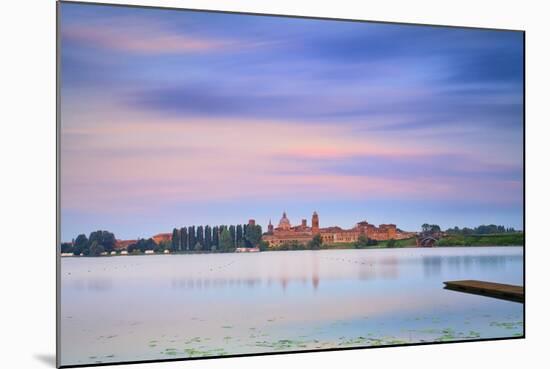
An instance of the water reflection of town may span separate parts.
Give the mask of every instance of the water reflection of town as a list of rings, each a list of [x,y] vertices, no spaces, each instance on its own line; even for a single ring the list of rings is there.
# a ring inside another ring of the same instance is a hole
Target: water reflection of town
[[[288,258],[259,269],[246,266],[235,265],[236,269],[228,270],[220,276],[203,276],[191,275],[184,277],[174,278],[167,275],[159,278],[169,279],[171,288],[193,290],[235,288],[251,288],[262,287],[275,288],[279,287],[285,290],[292,285],[311,286],[314,290],[318,289],[322,282],[348,281],[394,280],[400,278],[400,273],[408,278],[415,275],[421,278],[436,278],[446,273],[465,275],[481,270],[485,272],[504,270],[508,263],[522,262],[523,255],[425,255],[413,258],[401,258],[394,255],[373,258],[369,257],[358,257],[335,256],[310,257],[305,263],[288,262]],[[80,290],[89,290],[99,292],[112,289],[117,280],[103,276],[97,276],[90,278],[77,278],[70,282],[71,287]],[[229,263],[219,269],[228,269],[234,263]]]
[[[71,287],[77,290],[86,290],[100,292],[110,290],[113,288],[113,281],[111,278],[95,277],[88,279],[77,279],[71,282]]]
[[[310,268],[306,268],[299,270],[282,267],[275,272],[276,276],[258,277],[244,277],[196,278],[172,279],[172,288],[185,289],[212,289],[243,287],[249,288],[260,287],[274,287],[279,286],[285,291],[291,284],[310,285],[315,291],[319,288],[321,281],[348,280],[352,279],[361,281],[380,280],[390,280],[399,278],[400,269],[412,264],[413,268],[419,265],[419,259],[408,259],[400,261],[397,256],[381,257],[374,260],[370,259],[322,258],[330,261],[343,263],[349,266],[334,271],[330,266],[327,271],[320,273],[319,259],[315,259]],[[424,256],[420,258],[421,269],[424,277],[433,278],[441,275],[445,269],[450,272],[467,272],[475,269],[487,271],[505,269],[506,263],[523,259],[521,255],[477,255],[469,256]]]
[[[522,260],[522,255],[478,255],[474,256],[470,255],[460,256],[454,256],[426,256],[422,257],[423,270],[426,277],[431,277],[441,275],[444,267],[453,272],[467,272],[475,268],[479,267],[485,271],[493,271],[505,269],[507,262],[512,261]]]

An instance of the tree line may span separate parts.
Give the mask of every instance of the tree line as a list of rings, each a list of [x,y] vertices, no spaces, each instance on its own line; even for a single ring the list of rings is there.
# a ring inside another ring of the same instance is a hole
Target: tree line
[[[441,232],[441,229],[439,225],[434,224],[430,224],[424,223],[421,227],[423,233],[434,233]]]
[[[261,225],[241,224],[236,225],[204,226],[192,226],[180,228],[173,228],[171,241],[165,245],[172,251],[178,252],[195,251],[211,251],[232,252],[238,247],[257,247],[261,246],[262,229]]]
[[[150,250],[157,252],[162,252],[166,250],[173,252],[208,251],[232,252],[238,247],[260,247],[265,250],[266,246],[261,240],[263,228],[259,225],[239,224],[238,225],[202,226],[192,226],[173,229],[171,240],[162,241],[157,244],[152,238],[138,240],[127,247],[128,253],[144,252]],[[71,242],[65,242],[61,244],[61,252],[87,256],[98,256],[105,252],[109,253],[113,251],[116,243],[116,239],[113,233],[106,231],[94,231],[88,237],[84,234],[80,234]]]
[[[516,233],[519,232],[512,227],[507,227],[500,225],[489,224],[491,225],[481,225],[477,227],[471,228],[465,227],[460,229],[459,227],[450,228],[446,230],[446,233],[451,234],[473,235],[476,234],[478,235],[493,234]]]
[[[107,231],[98,230],[90,233],[89,238],[84,234],[78,235],[76,239],[71,242],[61,243],[61,253],[72,253],[76,255],[93,256],[98,256],[105,252],[109,253],[114,250],[114,248],[116,241],[114,234]]]
[[[463,227],[465,228],[460,228],[456,226],[453,228],[448,228],[444,233],[451,234],[472,235],[476,234],[479,235],[492,234],[515,233],[519,232],[512,227],[507,227],[500,225],[489,224],[491,225],[481,225],[473,228]],[[421,228],[423,233],[432,233],[441,232],[440,226],[435,224],[431,225],[426,223],[421,226]]]

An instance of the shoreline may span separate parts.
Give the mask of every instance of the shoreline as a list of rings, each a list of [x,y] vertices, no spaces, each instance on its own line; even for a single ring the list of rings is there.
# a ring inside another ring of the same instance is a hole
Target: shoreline
[[[314,250],[308,249],[284,250],[266,250],[254,252],[177,252],[166,253],[162,252],[158,253],[136,253],[122,254],[118,253],[114,255],[109,254],[107,255],[88,256],[82,255],[60,255],[61,258],[90,258],[126,256],[159,256],[164,255],[168,256],[173,255],[200,255],[223,254],[250,254],[270,252],[299,251],[319,251],[342,250],[377,250],[386,249],[390,250],[403,249],[426,249],[459,248],[476,248],[509,247],[525,247],[525,245],[474,245],[470,246],[462,245],[443,245],[441,246],[428,247],[410,246],[400,246],[396,247],[378,246],[373,246],[364,248],[346,247],[336,247],[322,248]]]

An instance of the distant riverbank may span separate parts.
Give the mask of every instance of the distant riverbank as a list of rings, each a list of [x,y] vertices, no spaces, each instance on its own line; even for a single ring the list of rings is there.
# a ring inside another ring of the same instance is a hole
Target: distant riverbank
[[[524,246],[524,233],[518,232],[516,233],[478,235],[469,235],[455,234],[446,236],[440,239],[436,242],[435,247],[470,247],[513,246]],[[368,249],[393,248],[405,248],[418,247],[416,241],[416,237],[412,237],[406,239],[377,241],[375,244],[359,248]],[[320,249],[357,249],[356,245],[352,243],[336,243],[332,244],[322,244]]]
[[[465,235],[459,234],[449,235],[437,241],[437,246],[511,246],[524,245],[524,232],[518,232],[516,233],[493,234],[481,235]]]
[[[435,247],[481,247],[504,246],[524,246],[524,233],[519,232],[517,233],[478,235],[463,235],[461,234],[449,235],[438,240]],[[406,239],[378,241],[374,244],[362,247],[358,247],[356,243],[325,243],[321,244],[319,250],[367,249],[415,248],[418,247],[416,243],[416,237]],[[135,250],[131,253],[123,254],[120,251],[115,254],[105,253],[97,256],[117,256],[146,255],[160,255],[187,254],[191,255],[200,254],[207,254],[234,253],[234,251],[229,252],[213,251],[203,251],[171,252],[167,253],[161,252],[155,252],[145,253]],[[312,250],[304,245],[294,245],[295,247],[275,248],[271,248],[261,251],[282,251],[305,250]],[[69,254],[62,254],[62,256],[73,256]]]

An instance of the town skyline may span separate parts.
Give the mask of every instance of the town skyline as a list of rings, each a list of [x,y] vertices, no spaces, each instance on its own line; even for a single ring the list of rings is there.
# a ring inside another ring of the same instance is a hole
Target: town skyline
[[[375,224],[394,223],[407,230],[416,230],[425,221],[447,227],[466,227],[492,223],[523,229],[523,35],[515,32],[406,25],[260,17],[241,15],[100,6],[89,8],[65,2],[61,22],[61,82],[60,109],[61,239],[98,229],[109,229],[123,239],[151,235],[179,226],[197,224],[229,224],[254,218],[262,226],[285,210],[294,223],[315,209],[323,216],[323,224],[349,227],[364,218]]]
[[[305,219],[308,227],[311,227],[312,214],[320,215],[315,209],[309,216],[295,217],[291,217],[287,211],[283,210],[279,216],[275,216],[268,219],[265,223],[257,221],[255,217],[250,217],[244,220],[237,222],[233,221],[229,221],[221,223],[192,223],[180,225],[174,225],[168,228],[159,230],[153,233],[140,235],[132,237],[119,237],[116,231],[108,229],[103,229],[99,228],[81,232],[74,234],[71,239],[63,239],[62,242],[71,242],[76,236],[81,234],[86,235],[94,231],[105,230],[112,231],[116,235],[118,240],[132,240],[154,238],[154,236],[159,236],[171,233],[174,228],[177,229],[195,226],[209,226],[213,227],[217,226],[244,225],[252,222],[262,227],[262,233],[268,232],[270,223],[276,228],[281,218],[287,218],[292,227],[298,227]],[[453,225],[444,225],[437,223],[424,222],[415,228],[408,228],[400,226],[397,222],[373,222],[366,218],[359,219],[351,224],[328,223],[323,222],[324,218],[319,221],[320,228],[339,227],[343,229],[351,229],[355,227],[360,223],[368,222],[373,225],[387,225],[385,224],[395,225],[397,229],[407,233],[411,233],[420,232],[423,224],[435,224],[441,227],[442,230],[449,229],[456,227],[461,229],[466,228],[472,229],[482,225],[495,225],[495,223],[488,222],[463,226],[455,224]],[[516,227],[503,224],[496,224],[496,225],[514,229],[516,231],[523,232],[523,227]]]

